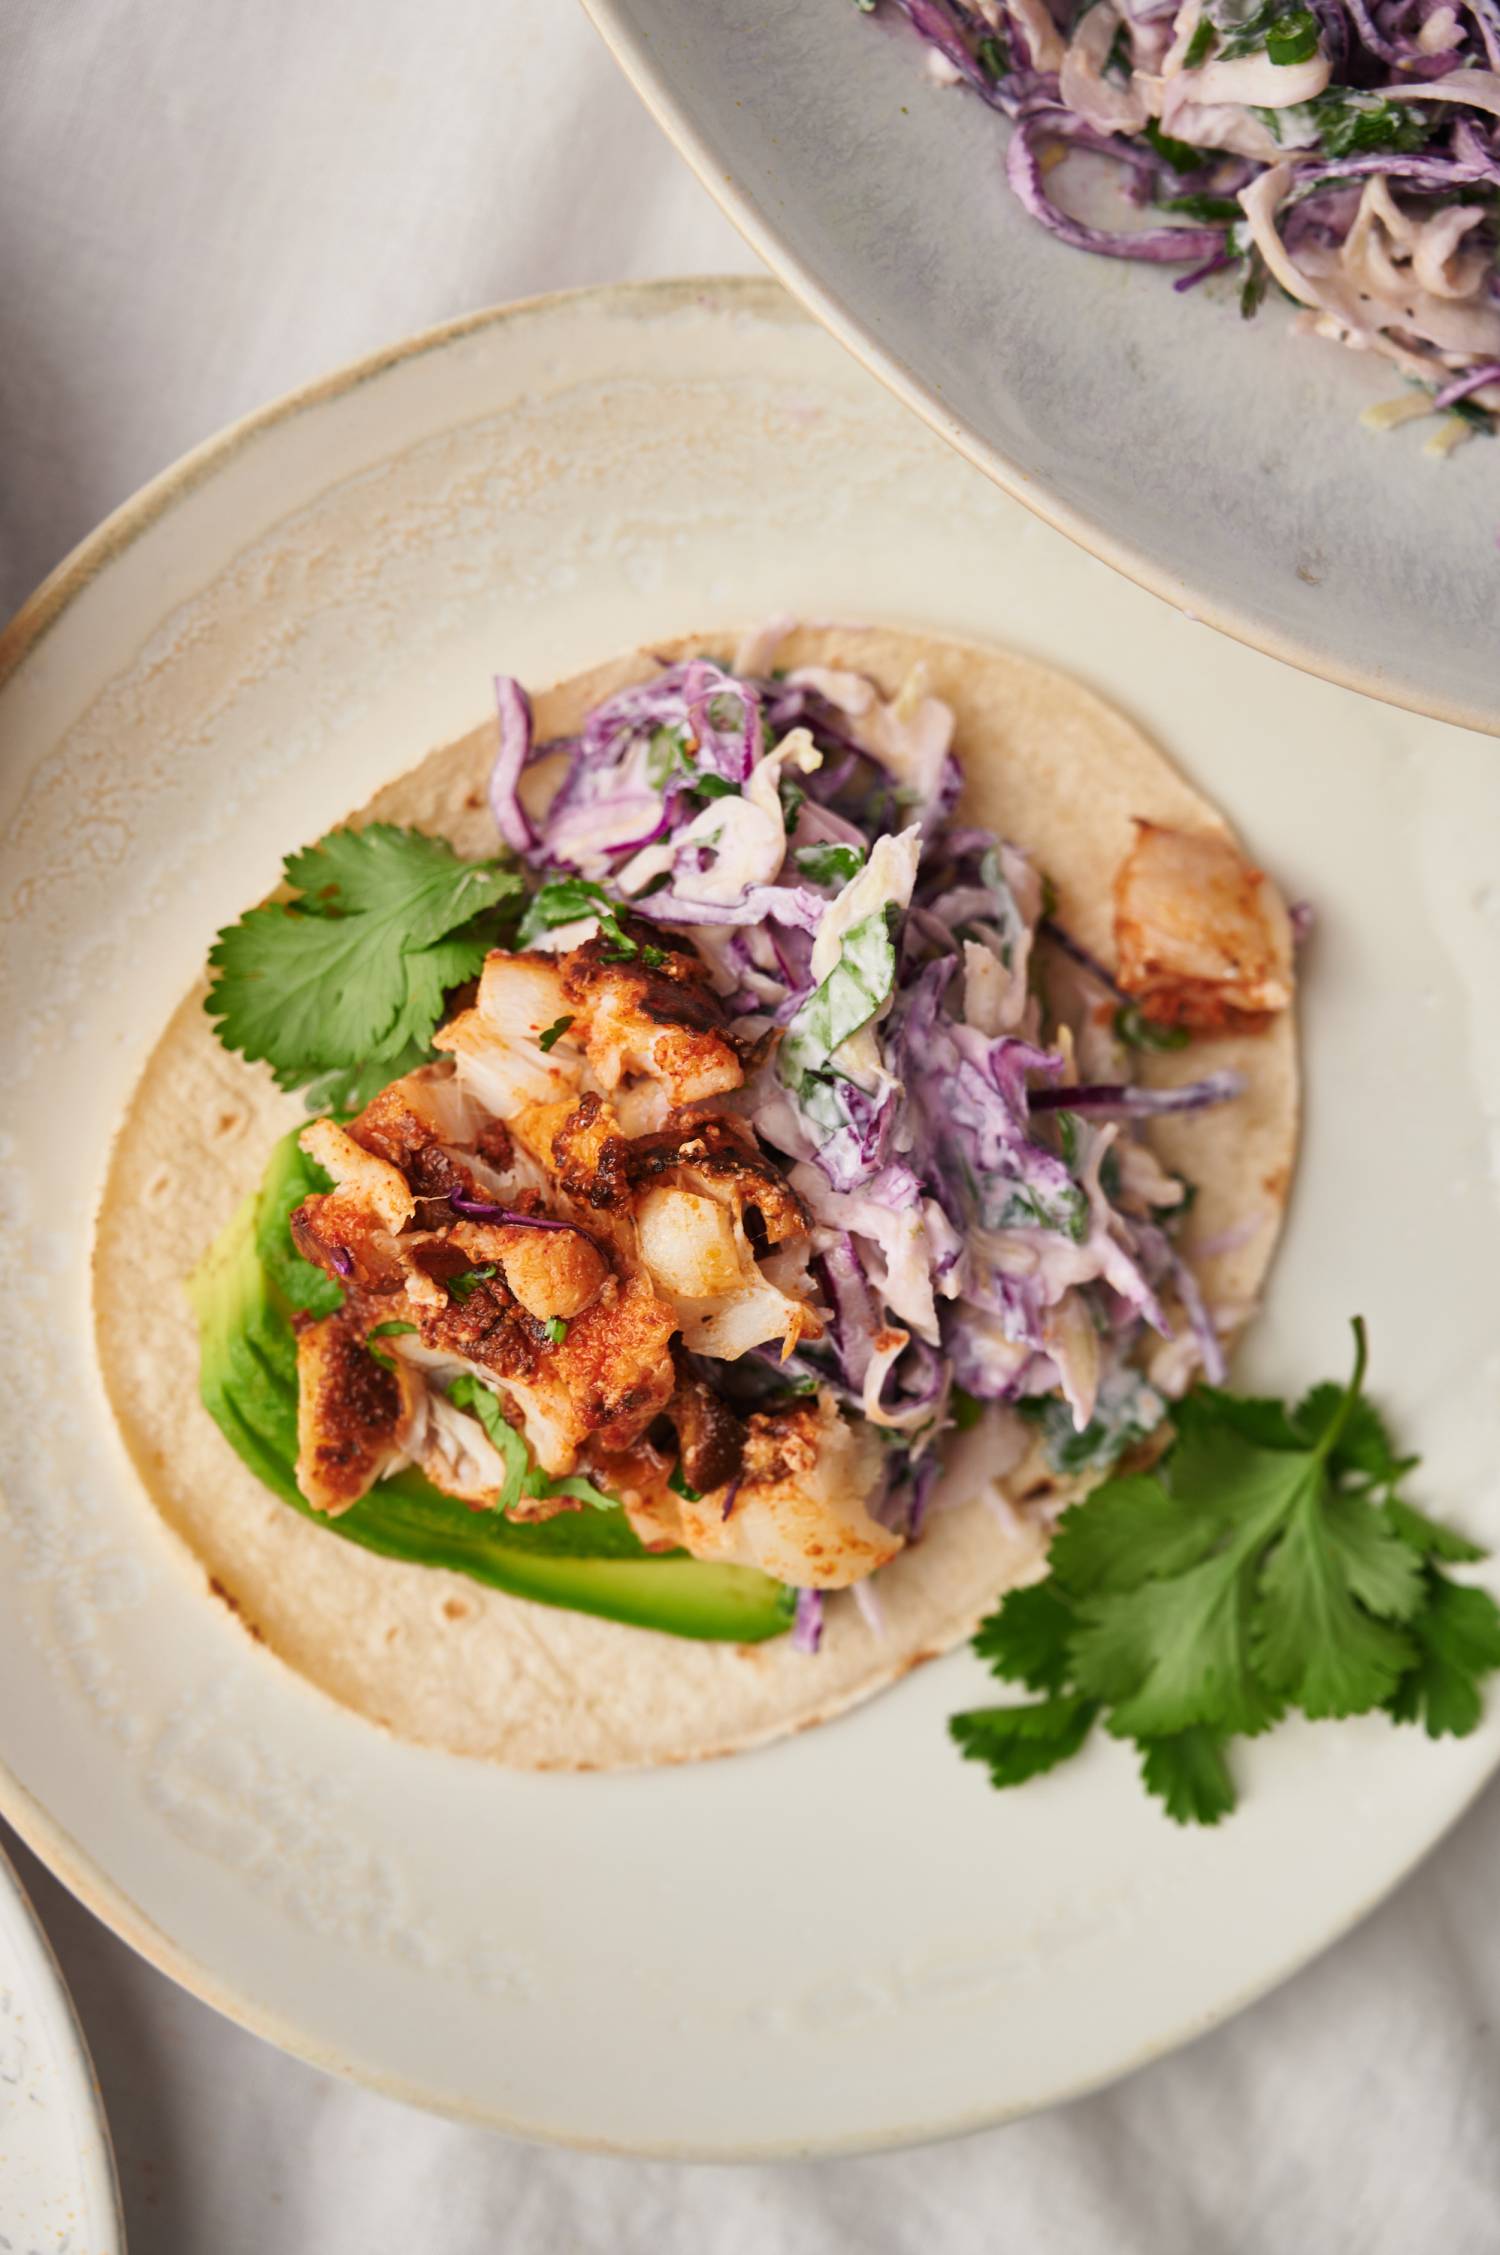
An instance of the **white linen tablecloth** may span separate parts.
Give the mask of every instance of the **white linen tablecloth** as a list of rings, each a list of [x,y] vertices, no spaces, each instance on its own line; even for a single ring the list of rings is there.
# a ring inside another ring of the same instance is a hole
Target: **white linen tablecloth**
[[[1500,1797],[1493,1792],[1403,1893],[1299,1980],[1224,2030],[1104,2094],[1036,2120],[936,2150],[818,2166],[688,2169],[524,2149],[332,2081],[230,2026],[133,1957],[6,1837],[69,1975],[103,2077],[135,2255],[558,2255],[580,2249],[619,2255],[964,2255],[971,2249],[1098,2255],[1483,2255],[1500,2248],[1500,1935],[1493,1933]],[[755,262],[641,110],[579,12],[561,0],[0,0],[0,612],[9,613],[76,540],[144,480],[232,418],[352,357],[449,315],[554,287],[660,274],[750,269]]]

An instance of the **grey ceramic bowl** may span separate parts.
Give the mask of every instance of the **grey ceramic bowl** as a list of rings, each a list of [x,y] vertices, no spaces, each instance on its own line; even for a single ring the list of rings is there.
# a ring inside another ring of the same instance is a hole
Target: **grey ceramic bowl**
[[[1275,300],[1247,324],[1223,281],[1179,296],[1163,270],[1088,257],[1060,245],[1025,216],[1003,182],[1004,124],[964,93],[931,82],[921,46],[889,5],[871,18],[844,0],[584,0],[600,30],[655,115],[756,249],[833,332],[900,395],[1009,491],[1099,556],[1190,613],[1273,654],[1379,697],[1500,734],[1497,597],[1500,586],[1500,446],[1481,436],[1444,461],[1423,452],[1431,422],[1376,434],[1359,423],[1362,408],[1401,389],[1393,372],[1335,346],[1293,335],[1290,308]]]

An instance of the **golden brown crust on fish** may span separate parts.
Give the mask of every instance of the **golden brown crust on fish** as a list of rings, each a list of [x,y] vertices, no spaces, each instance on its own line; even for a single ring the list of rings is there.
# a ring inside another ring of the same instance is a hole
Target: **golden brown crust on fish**
[[[1134,846],[1116,871],[1114,890],[1118,982],[1152,1022],[1203,1032],[1256,1031],[1291,1005],[1293,988],[1291,928],[1285,907],[1265,874],[1247,862],[1230,839],[1215,832],[1183,832],[1138,819]]]

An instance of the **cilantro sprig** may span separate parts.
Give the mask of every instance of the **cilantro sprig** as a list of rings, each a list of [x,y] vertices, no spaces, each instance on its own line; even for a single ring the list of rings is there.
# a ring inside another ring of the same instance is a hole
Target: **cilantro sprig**
[[[598,1509],[619,1510],[618,1499],[604,1492],[580,1474],[553,1480],[532,1463],[525,1439],[506,1419],[496,1393],[467,1371],[452,1380],[445,1391],[455,1407],[473,1413],[505,1462],[506,1478],[495,1509],[508,1516],[523,1501],[566,1497]]]
[[[1154,1472],[1113,1478],[1059,1519],[1047,1581],[1009,1593],[976,1634],[973,1648],[998,1676],[1042,1695],[1031,1703],[985,1708],[954,1716],[949,1729],[967,1757],[986,1763],[995,1786],[1018,1785],[1080,1751],[1095,1721],[1138,1747],[1143,1782],[1178,1823],[1215,1824],[1237,1805],[1226,1749],[1235,1737],[1259,1735],[1295,1708],[1312,1719],[1338,1719],[1383,1709],[1397,1722],[1420,1722],[1431,1737],[1468,1734],[1479,1721],[1481,1680],[1500,1665],[1500,1609],[1484,1590],[1452,1581],[1441,1568],[1484,1555],[1474,1544],[1430,1519],[1398,1493],[1417,1460],[1399,1457],[1363,1388],[1367,1361],[1364,1325],[1355,1319],[1355,1367],[1348,1383],[1317,1386],[1294,1407],[1200,1386],[1177,1407],[1175,1443]]]
[[[445,842],[413,829],[373,823],[362,830],[339,829],[286,859],[283,878],[295,897],[262,904],[220,933],[208,960],[215,975],[205,1004],[222,1044],[253,1061],[265,1061],[284,1089],[307,1088],[310,1109],[352,1112],[380,1088],[425,1059],[448,992],[477,974],[500,932],[499,910],[520,892],[520,878],[497,860],[462,862]]]
[[[666,960],[666,951],[651,943],[640,943],[630,936],[620,923],[613,900],[600,884],[583,878],[567,877],[546,882],[531,897],[516,934],[516,946],[527,949],[544,932],[587,918],[596,917],[607,954],[617,961],[637,959],[648,969],[659,968]]]

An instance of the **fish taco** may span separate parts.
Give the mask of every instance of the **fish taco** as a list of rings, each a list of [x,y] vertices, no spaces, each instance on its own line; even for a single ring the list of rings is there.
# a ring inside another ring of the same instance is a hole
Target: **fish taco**
[[[129,1451],[188,1563],[273,1653],[326,1693],[407,1739],[526,1768],[626,1767],[730,1752],[828,1717],[964,1638],[1000,1592],[1039,1573],[1057,1514],[1096,1483],[1160,1450],[1171,1403],[1223,1360],[1256,1303],[1287,1200],[1297,1133],[1292,919],[1215,810],[1131,724],[1076,683],[1020,658],[926,635],[785,625],[661,645],[534,696],[503,679],[496,721],[428,757],[331,836],[289,858],[281,892],[230,926],[151,1057],[115,1146],[95,1246],[97,1340]]]

